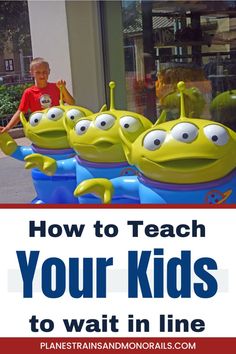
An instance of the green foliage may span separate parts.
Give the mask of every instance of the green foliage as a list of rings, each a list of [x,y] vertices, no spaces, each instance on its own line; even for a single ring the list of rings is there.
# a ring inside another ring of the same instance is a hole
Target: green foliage
[[[10,86],[0,85],[0,118],[1,118],[7,115],[11,115],[15,113],[15,112],[18,108],[23,91],[28,87],[32,85],[30,84],[20,84],[18,85],[14,85]]]
[[[30,27],[29,23],[28,6],[27,1],[0,1],[0,50],[2,51],[7,45],[8,40],[12,41],[16,47],[16,48],[21,49],[26,53],[30,54],[31,50]]]

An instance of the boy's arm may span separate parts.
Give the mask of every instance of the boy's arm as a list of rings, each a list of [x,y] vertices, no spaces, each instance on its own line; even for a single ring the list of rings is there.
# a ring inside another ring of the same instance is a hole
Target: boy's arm
[[[58,80],[56,84],[58,88],[62,90],[63,101],[68,104],[70,105],[74,105],[75,104],[75,100],[71,94],[69,92],[66,87],[66,82],[63,80]]]
[[[6,127],[0,127],[0,133],[8,132],[8,131],[19,123],[20,119],[20,115],[21,111],[19,110],[17,110],[8,123]]]

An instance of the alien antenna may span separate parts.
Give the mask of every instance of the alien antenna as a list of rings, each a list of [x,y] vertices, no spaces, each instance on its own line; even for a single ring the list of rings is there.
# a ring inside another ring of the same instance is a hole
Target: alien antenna
[[[115,82],[113,81],[112,80],[109,84],[110,90],[110,110],[116,109],[115,108],[114,97],[114,90],[116,86]]]
[[[182,81],[180,81],[177,85],[177,87],[180,93],[180,119],[182,118],[186,118],[185,110],[184,99],[184,95],[183,93],[186,87],[184,82]]]

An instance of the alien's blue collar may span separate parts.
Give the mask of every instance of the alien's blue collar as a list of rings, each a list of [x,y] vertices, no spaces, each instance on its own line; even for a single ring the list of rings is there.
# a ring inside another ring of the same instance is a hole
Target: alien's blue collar
[[[60,149],[49,149],[41,148],[33,144],[31,146],[34,153],[37,153],[45,155],[63,155],[61,154],[69,155],[73,155],[75,154],[74,150],[70,148]]]
[[[236,176],[236,169],[234,170],[224,177],[219,179],[208,182],[197,183],[187,184],[183,184],[165,183],[156,181],[148,178],[139,172],[138,176],[138,180],[143,184],[152,188],[157,188],[157,189],[178,191],[183,190],[188,191],[201,190],[216,187],[227,183],[232,180],[232,178]]]
[[[76,154],[76,159],[79,164],[86,167],[101,168],[111,168],[124,167],[128,166],[128,164],[125,160],[125,162],[93,162],[86,160],[83,159],[77,155]]]

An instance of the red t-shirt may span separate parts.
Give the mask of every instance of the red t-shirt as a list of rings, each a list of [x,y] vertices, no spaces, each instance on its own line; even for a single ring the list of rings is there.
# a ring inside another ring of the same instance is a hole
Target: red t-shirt
[[[58,87],[57,87],[55,83],[48,83],[46,87],[44,88],[39,88],[35,86],[32,86],[26,89],[23,94],[20,102],[19,109],[21,111],[25,113],[29,110],[32,112],[45,109],[50,107],[59,105],[60,95],[60,91]]]

